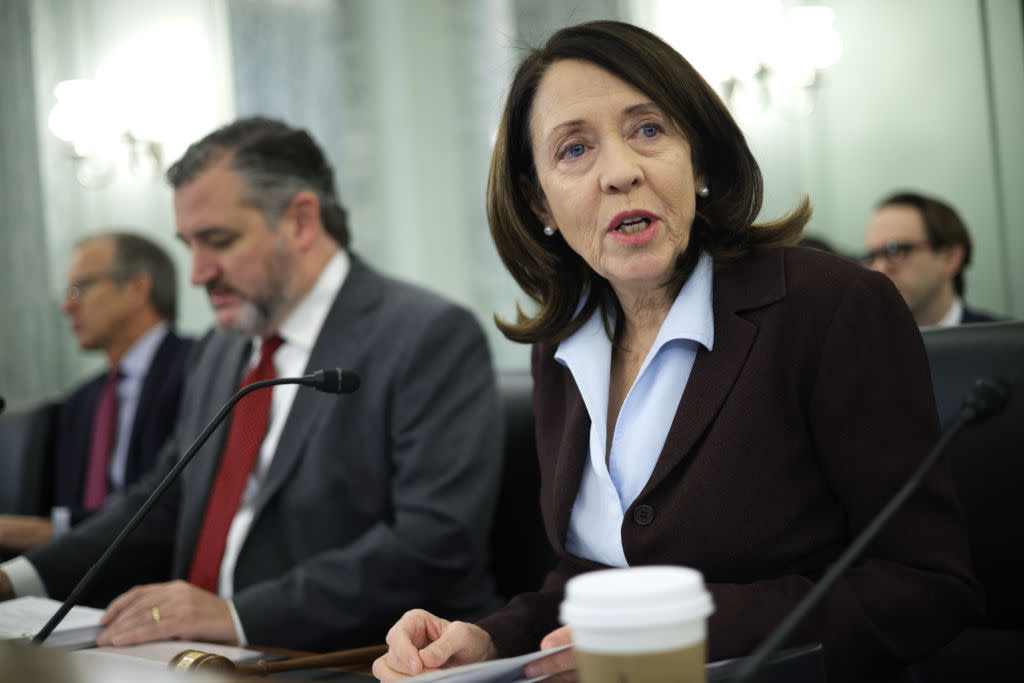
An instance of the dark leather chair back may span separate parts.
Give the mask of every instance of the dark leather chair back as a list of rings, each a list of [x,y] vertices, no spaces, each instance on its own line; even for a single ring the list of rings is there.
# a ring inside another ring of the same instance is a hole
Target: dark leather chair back
[[[967,325],[924,331],[923,335],[928,353],[939,413],[944,425],[953,418],[979,378],[989,376],[1001,377],[1011,383],[1009,402],[1001,414],[967,427],[950,444],[948,455],[968,526],[975,568],[988,593],[988,626],[1024,628],[1024,553],[1016,552],[1024,540],[1024,377],[1024,322]]]
[[[1006,408],[998,415],[966,427],[949,445],[947,454],[967,525],[975,572],[985,589],[987,613],[983,620],[965,631],[923,668],[922,679],[930,682],[970,680],[999,681],[1024,681],[1024,518],[1024,322],[1005,322],[926,330],[922,332],[928,354],[938,410],[943,424],[950,423],[979,377],[998,376],[1010,382],[1010,396]]]
[[[532,403],[532,377],[528,371],[503,371],[498,374],[498,387],[502,399],[505,424],[503,473],[492,536],[491,553],[498,594],[508,599],[519,593],[539,589],[547,572],[555,565],[555,557],[547,538],[541,517],[539,503],[540,480],[536,449]]]
[[[52,487],[52,457],[58,404],[47,402],[29,409],[5,413],[0,418],[0,513],[49,516],[50,511],[50,499]]]
[[[927,328],[922,332],[929,359],[938,411],[943,424],[947,424],[956,414],[978,378],[988,376],[999,376],[1011,381],[1024,377],[1024,321],[962,325],[946,328]]]

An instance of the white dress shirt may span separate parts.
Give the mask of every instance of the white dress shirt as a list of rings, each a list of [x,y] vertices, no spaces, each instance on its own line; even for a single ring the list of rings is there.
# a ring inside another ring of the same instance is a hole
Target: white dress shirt
[[[961,324],[964,311],[963,303],[961,297],[954,297],[953,303],[947,313],[933,327],[951,327]]]

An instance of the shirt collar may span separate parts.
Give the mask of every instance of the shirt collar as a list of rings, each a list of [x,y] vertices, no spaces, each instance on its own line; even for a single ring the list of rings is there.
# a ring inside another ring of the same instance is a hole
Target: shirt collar
[[[118,369],[122,376],[136,378],[144,376],[164,338],[169,333],[169,325],[165,320],[151,328],[134,344],[127,350],[118,363]]]
[[[713,276],[712,259],[708,252],[702,251],[694,271],[683,285],[662,325],[644,365],[653,357],[662,346],[674,340],[690,340],[700,344],[709,350],[713,348],[714,330],[712,291]],[[596,309],[584,325],[569,337],[561,342],[555,354],[556,359],[571,368],[591,365],[596,362],[605,365],[611,343],[604,329],[600,309]]]
[[[320,330],[337,295],[351,268],[350,258],[346,250],[340,248],[327,263],[311,290],[285,319],[278,329],[278,333],[286,343],[298,346],[308,352],[312,350]],[[261,341],[257,339],[254,351],[258,352]]]
[[[702,251],[695,269],[677,296],[652,346],[654,352],[670,341],[677,340],[690,340],[700,344],[710,351],[713,347],[714,335],[714,326],[712,292],[713,275],[712,258],[708,252]]]
[[[960,297],[954,297],[953,303],[946,313],[933,327],[950,327],[960,324],[962,321],[964,309],[963,303]]]

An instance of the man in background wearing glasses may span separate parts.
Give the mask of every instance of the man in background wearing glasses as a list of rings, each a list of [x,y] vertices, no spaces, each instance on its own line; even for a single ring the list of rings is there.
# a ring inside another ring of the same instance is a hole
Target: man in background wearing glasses
[[[963,222],[953,208],[939,200],[916,193],[902,192],[890,196],[881,201],[867,227],[864,240],[865,252],[860,258],[862,265],[886,274],[894,283],[902,295],[920,327],[996,321],[996,317],[967,308],[963,300],[965,290],[964,271],[971,259],[972,249],[970,237]]]
[[[149,470],[175,422],[191,340],[179,337],[173,330],[177,308],[177,287],[174,264],[164,250],[146,238],[128,232],[110,232],[89,237],[75,245],[69,268],[67,289],[62,308],[81,349],[103,351],[109,365],[104,371],[72,391],[59,405],[52,464],[51,517],[0,515],[0,555],[22,552],[40,545],[91,515],[120,491]],[[43,453],[30,453],[27,458],[48,457]]]

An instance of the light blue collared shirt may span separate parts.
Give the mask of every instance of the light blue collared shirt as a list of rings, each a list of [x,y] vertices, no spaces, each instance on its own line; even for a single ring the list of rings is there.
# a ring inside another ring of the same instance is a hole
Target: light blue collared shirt
[[[118,420],[114,447],[109,460],[110,495],[114,496],[125,486],[128,452],[139,401],[145,379],[157,350],[170,330],[167,322],[161,322],[147,332],[124,354],[119,363],[120,376],[116,389],[118,404]]]
[[[696,268],[677,296],[621,407],[616,423],[610,452],[606,447],[608,400],[612,346],[604,328],[599,310],[576,332],[559,345],[555,356],[573,375],[591,419],[588,460],[573,508],[565,548],[576,556],[614,566],[627,567],[621,536],[624,512],[632,504],[648,481],[661,452],[700,346],[712,350],[714,337],[712,298],[712,260],[708,253],[702,252]]]

